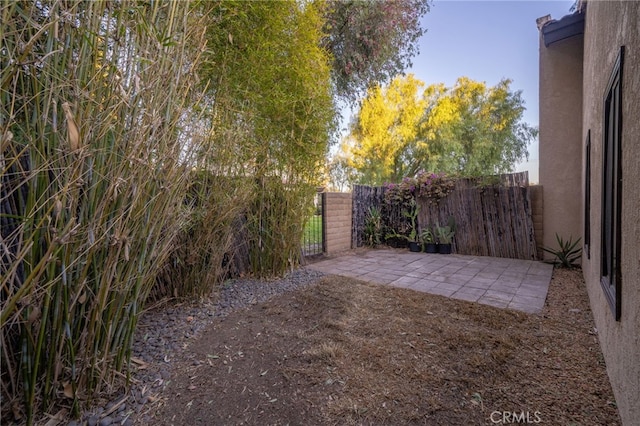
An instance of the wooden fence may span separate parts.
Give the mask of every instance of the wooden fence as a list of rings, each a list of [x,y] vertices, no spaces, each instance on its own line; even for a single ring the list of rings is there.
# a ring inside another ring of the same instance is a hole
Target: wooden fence
[[[370,208],[375,208],[382,210],[384,202],[384,187],[375,187],[360,185],[355,185],[352,192],[353,199],[352,206],[353,211],[352,218],[352,230],[351,234],[352,240],[352,248],[360,247],[364,245],[363,238],[365,223]]]
[[[384,187],[374,187],[362,185],[355,185],[352,192],[353,200],[352,227],[352,248],[360,247],[364,245],[364,239],[363,235],[366,219],[370,208],[377,208],[381,213],[383,226],[388,230],[392,230],[400,234],[408,234],[410,227],[409,219],[405,217],[401,206],[395,205],[390,205],[384,202]]]
[[[456,221],[456,231],[453,243],[454,251],[461,254],[528,259],[537,259],[530,193],[527,172],[499,176],[498,182],[489,185],[483,184],[477,180],[465,179],[457,180],[455,190],[437,203],[430,203],[428,199],[418,198],[418,226],[420,230],[425,226],[446,225],[451,215]],[[383,208],[384,187],[375,188],[363,186],[355,186],[353,193],[353,247],[363,246],[362,232],[368,208],[374,206],[381,208],[384,214],[392,213],[394,217],[384,219],[384,223],[397,223],[403,219],[400,212]]]

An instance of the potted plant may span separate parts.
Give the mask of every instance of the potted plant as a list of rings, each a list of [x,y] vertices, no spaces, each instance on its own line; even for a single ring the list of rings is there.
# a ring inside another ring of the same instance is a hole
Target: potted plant
[[[393,229],[385,235],[385,244],[393,248],[406,248],[408,245],[408,237],[399,233]]]
[[[435,232],[439,243],[438,250],[439,254],[451,254],[451,249],[452,241],[455,235],[456,223],[455,225],[455,220],[452,215],[448,221],[448,225],[444,226],[439,226],[439,224],[436,224]]]
[[[438,246],[436,242],[435,237],[430,227],[425,227],[422,231],[420,235],[423,243],[423,251],[427,253],[438,253]]]
[[[410,230],[409,234],[407,238],[409,243],[409,250],[413,252],[419,252],[421,248],[418,242],[417,219],[419,209],[415,200],[413,198],[409,204],[410,210],[403,210],[403,215],[410,220]]]

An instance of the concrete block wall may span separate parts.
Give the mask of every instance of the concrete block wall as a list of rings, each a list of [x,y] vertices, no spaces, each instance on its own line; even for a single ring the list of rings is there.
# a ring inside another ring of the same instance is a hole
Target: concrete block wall
[[[349,193],[323,192],[324,206],[324,219],[323,228],[325,231],[325,250],[326,254],[331,255],[351,249],[352,211],[352,194]]]
[[[532,218],[534,229],[534,233],[538,259],[544,259],[544,251],[542,250],[544,234],[543,221],[543,187],[540,185],[529,186],[530,191],[532,212]]]

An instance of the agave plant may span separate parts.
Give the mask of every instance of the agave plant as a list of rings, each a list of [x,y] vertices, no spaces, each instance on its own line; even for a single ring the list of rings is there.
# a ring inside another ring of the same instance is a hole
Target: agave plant
[[[552,249],[545,247],[541,247],[544,251],[554,255],[553,263],[557,264],[565,268],[573,268],[581,256],[581,246],[579,248],[580,238],[573,242],[571,237],[566,241],[556,233],[556,238],[558,245],[558,249]]]

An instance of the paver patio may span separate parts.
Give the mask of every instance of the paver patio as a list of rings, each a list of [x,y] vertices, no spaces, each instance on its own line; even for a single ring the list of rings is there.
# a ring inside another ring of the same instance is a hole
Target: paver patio
[[[349,253],[345,255],[311,264],[308,268],[326,273],[356,278],[367,282],[411,289],[418,291],[474,302],[533,313],[539,313],[544,305],[553,269],[552,265],[536,261],[452,254],[448,255],[416,253],[398,249],[377,249],[359,253]]]

